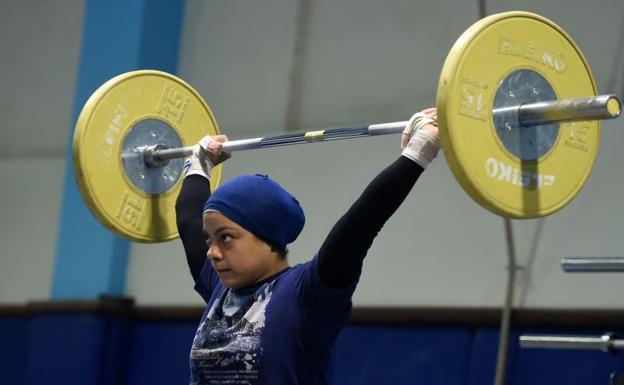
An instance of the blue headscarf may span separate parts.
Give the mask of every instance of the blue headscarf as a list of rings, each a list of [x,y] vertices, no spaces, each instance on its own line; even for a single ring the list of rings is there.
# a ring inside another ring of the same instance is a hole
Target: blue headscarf
[[[284,250],[286,245],[294,241],[302,231],[305,221],[304,213],[297,199],[283,188],[276,182],[265,175],[256,174],[239,176],[231,179],[215,190],[204,205],[204,212],[212,210],[217,211],[279,250]]]

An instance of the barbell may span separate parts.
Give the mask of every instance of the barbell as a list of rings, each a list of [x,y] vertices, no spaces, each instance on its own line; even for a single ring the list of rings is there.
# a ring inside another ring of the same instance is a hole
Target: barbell
[[[567,205],[584,185],[594,164],[599,144],[599,120],[620,116],[621,104],[616,95],[598,95],[591,71],[578,46],[566,32],[550,20],[532,13],[516,11],[496,14],[477,21],[460,36],[447,56],[439,79],[436,102],[442,147],[450,168],[463,189],[478,203],[494,213],[511,218],[533,218],[549,215]],[[96,218],[109,229],[121,236],[138,242],[161,242],[177,237],[174,208],[183,173],[183,158],[191,154],[193,144],[206,134],[216,135],[220,131],[211,109],[194,88],[183,80],[167,73],[149,69],[125,73],[110,79],[95,91],[83,107],[76,125],[73,144],[73,160],[76,180],[84,200]],[[224,151],[233,151],[399,133],[404,130],[406,120],[387,123],[315,130],[225,142]],[[222,165],[212,170],[212,188],[221,183]]]

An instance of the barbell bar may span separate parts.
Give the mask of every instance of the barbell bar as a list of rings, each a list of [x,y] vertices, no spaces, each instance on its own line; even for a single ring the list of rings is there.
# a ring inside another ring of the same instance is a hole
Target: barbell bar
[[[519,337],[519,343],[522,348],[564,349],[599,350],[605,352],[616,352],[624,349],[624,339],[616,338],[614,334],[608,333],[603,335],[595,337],[587,336],[565,336],[543,335],[524,335]]]
[[[534,218],[552,214],[570,202],[584,185],[594,164],[599,145],[600,129],[599,119],[614,118],[620,114],[621,104],[615,95],[597,95],[595,83],[588,64],[577,45],[566,32],[550,20],[529,12],[503,12],[477,21],[462,34],[450,50],[440,74],[436,99],[441,144],[449,167],[464,190],[480,205],[496,214],[512,218]],[[180,158],[190,155],[193,144],[206,134],[219,135],[219,127],[210,108],[198,92],[181,78],[159,71],[144,70],[121,74],[103,84],[87,101],[77,121],[73,146],[74,171],[79,189],[89,209],[110,230],[129,239],[142,242],[160,242],[176,238],[175,200],[181,186],[183,162]],[[250,149],[401,133],[408,122],[396,122],[346,127],[285,134],[225,142],[224,150],[230,152]],[[219,186],[222,174],[222,164],[212,170],[211,187]]]
[[[624,272],[624,257],[567,257],[562,259],[561,264],[562,267],[565,272]]]
[[[314,130],[298,133],[287,134],[228,141],[223,144],[223,151],[230,152],[302,144],[325,141],[341,140],[372,136],[393,134],[402,132],[408,122],[406,121],[366,125],[352,126],[340,128],[334,128]],[[143,149],[146,162],[146,164],[159,164],[171,159],[190,156],[193,152],[194,145],[180,148],[164,149],[153,146],[152,147]]]
[[[548,101],[501,108],[493,111],[494,119],[499,115],[508,114],[516,116],[518,124],[525,127],[564,122],[613,119],[618,117],[621,112],[621,103],[618,97],[612,94],[582,98]],[[289,134],[228,141],[223,144],[223,150],[229,152],[328,141],[401,133],[409,121],[399,121],[395,122],[325,129]],[[144,152],[144,160],[149,167],[161,167],[171,159],[189,157],[193,152],[193,146],[177,148],[166,148],[162,145],[154,145],[147,148],[139,149]]]

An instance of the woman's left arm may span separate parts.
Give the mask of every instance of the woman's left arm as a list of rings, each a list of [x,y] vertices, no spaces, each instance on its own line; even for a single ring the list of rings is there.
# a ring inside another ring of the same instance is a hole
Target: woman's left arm
[[[318,267],[321,280],[328,286],[335,289],[346,288],[356,283],[360,276],[363,260],[374,239],[386,222],[400,206],[428,164],[435,156],[439,148],[437,127],[435,123],[435,109],[429,109],[420,114],[420,118],[414,116],[407,127],[420,125],[414,134],[407,129],[408,140],[404,140],[402,156],[375,177],[352,206],[338,221],[327,236],[318,253]]]

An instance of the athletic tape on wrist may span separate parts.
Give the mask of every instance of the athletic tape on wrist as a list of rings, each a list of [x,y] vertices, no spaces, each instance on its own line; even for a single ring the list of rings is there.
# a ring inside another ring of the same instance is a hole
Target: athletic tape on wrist
[[[410,140],[406,148],[402,151],[402,155],[410,159],[418,164],[425,169],[436,156],[440,146],[438,138],[433,134],[424,130],[417,130]]]

